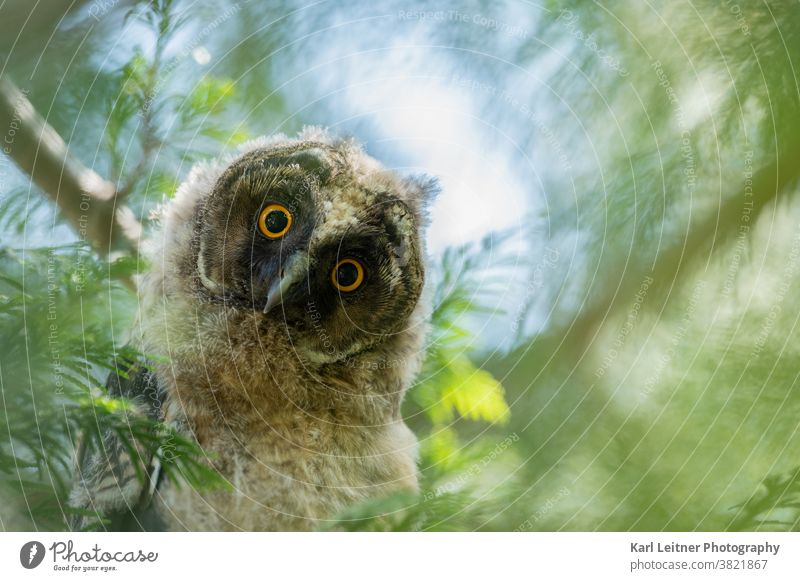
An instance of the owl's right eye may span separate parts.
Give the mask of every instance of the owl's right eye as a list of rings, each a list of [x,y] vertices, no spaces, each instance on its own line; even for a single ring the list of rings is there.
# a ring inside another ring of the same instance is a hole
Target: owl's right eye
[[[354,291],[360,287],[364,280],[364,268],[360,262],[351,258],[346,258],[338,262],[331,271],[331,281],[334,287],[339,291],[347,293]]]
[[[277,239],[283,237],[290,229],[292,225],[292,214],[286,207],[280,204],[275,203],[267,205],[261,212],[258,221],[258,226],[261,233],[268,238],[273,239]]]

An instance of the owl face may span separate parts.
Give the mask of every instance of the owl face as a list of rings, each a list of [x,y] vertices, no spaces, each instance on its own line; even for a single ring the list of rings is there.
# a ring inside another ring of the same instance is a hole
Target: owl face
[[[415,179],[404,179],[386,170],[349,141],[297,141],[252,150],[229,164],[196,214],[195,241],[198,290],[211,300],[221,301],[233,308],[255,310],[263,326],[282,325],[299,354],[316,362],[332,362],[352,356],[404,330],[420,296],[424,280],[421,234],[424,201],[430,193],[431,184]]]

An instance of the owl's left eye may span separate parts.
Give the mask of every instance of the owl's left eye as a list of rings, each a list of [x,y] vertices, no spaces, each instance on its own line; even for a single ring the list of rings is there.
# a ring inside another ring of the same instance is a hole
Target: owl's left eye
[[[346,258],[338,262],[333,269],[331,273],[331,282],[336,289],[341,292],[351,292],[360,287],[364,279],[364,268],[360,262],[351,258]]]
[[[283,237],[290,229],[292,225],[292,214],[286,207],[280,204],[275,203],[267,205],[261,212],[258,221],[258,226],[261,233],[268,238],[275,239]]]

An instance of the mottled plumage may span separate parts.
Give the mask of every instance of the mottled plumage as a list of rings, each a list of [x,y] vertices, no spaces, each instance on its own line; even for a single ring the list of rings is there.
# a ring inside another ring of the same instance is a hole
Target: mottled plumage
[[[312,128],[293,139],[281,135],[248,142],[238,156],[196,166],[161,214],[161,227],[147,245],[150,270],[140,282],[140,311],[134,339],[141,351],[166,357],[151,373],[134,378],[114,391],[133,398],[148,389],[158,395],[155,407],[151,397],[144,408],[197,440],[234,491],[198,492],[184,487],[179,490],[153,472],[152,496],[146,483],[119,475],[133,472],[124,453],[117,454],[117,464],[96,456],[86,459],[72,498],[73,503],[105,515],[133,510],[133,528],[156,526],[176,530],[314,530],[351,503],[416,485],[416,439],[400,418],[400,403],[421,364],[427,310],[423,290],[424,275],[422,234],[427,204],[434,187],[429,179],[399,177],[365,154],[358,145]],[[273,203],[287,212],[266,217],[280,226],[290,217],[292,227],[277,240],[265,236],[260,221]],[[363,282],[353,291],[340,291],[357,276],[357,268],[339,262],[345,258],[363,267]]]

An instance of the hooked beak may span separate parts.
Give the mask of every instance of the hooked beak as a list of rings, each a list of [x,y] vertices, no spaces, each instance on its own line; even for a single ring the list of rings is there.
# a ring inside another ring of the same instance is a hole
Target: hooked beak
[[[264,315],[277,306],[282,304],[290,288],[301,279],[302,271],[302,261],[298,257],[294,257],[282,271],[281,276],[275,279],[270,285],[267,291],[267,298],[263,311]]]

